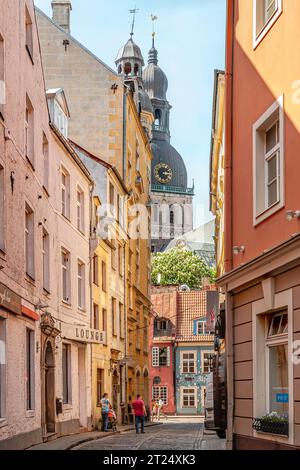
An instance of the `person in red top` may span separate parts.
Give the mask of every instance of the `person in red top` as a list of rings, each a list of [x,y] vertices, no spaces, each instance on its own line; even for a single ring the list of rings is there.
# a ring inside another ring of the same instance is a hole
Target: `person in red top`
[[[137,399],[132,402],[132,407],[134,412],[136,433],[138,434],[139,432],[139,424],[141,424],[141,433],[145,433],[144,428],[145,422],[146,410],[144,402],[141,395],[137,394]]]

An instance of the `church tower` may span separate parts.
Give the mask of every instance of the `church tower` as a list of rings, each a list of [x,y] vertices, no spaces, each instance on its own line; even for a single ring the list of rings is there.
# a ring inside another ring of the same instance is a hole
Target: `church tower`
[[[193,229],[193,205],[194,188],[188,188],[187,172],[185,164],[181,156],[170,142],[170,112],[172,108],[167,99],[168,81],[167,77],[163,71],[158,65],[158,53],[154,42],[155,33],[153,33],[152,46],[149,52],[148,63],[142,74],[145,90],[151,100],[155,120],[153,126],[151,146],[153,151],[151,196],[152,204],[152,240],[151,244],[152,252],[163,251],[171,240]]]

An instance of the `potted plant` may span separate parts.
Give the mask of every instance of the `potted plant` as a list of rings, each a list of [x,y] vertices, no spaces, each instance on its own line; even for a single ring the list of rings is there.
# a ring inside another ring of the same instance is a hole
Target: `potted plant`
[[[260,418],[255,418],[253,422],[253,429],[257,431],[257,432],[261,432],[275,434],[288,436],[289,432],[289,423],[287,415],[282,415],[274,411],[265,415]]]

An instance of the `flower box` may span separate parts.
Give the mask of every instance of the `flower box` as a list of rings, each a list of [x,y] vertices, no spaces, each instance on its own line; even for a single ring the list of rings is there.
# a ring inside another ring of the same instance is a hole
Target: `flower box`
[[[253,421],[253,429],[258,432],[273,434],[287,436],[289,435],[289,422],[286,420],[274,420],[264,417],[262,418],[255,418]]]

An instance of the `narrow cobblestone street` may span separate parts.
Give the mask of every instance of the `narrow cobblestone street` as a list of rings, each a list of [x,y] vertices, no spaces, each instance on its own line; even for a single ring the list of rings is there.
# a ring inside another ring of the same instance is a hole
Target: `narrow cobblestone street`
[[[156,426],[146,429],[146,433],[137,435],[134,430],[109,436],[104,438],[83,444],[74,448],[73,450],[225,450],[225,441],[218,438],[215,433],[204,431],[203,419],[177,418],[171,418],[160,426]]]

